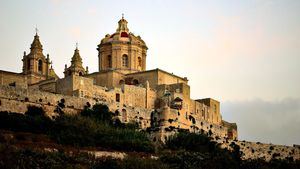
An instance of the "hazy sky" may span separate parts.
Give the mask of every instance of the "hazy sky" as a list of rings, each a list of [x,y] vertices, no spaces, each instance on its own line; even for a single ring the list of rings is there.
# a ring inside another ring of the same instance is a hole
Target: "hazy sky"
[[[28,51],[37,25],[45,54],[49,53],[57,73],[61,78],[65,63],[70,64],[70,59],[73,54],[76,42],[78,42],[81,55],[85,66],[89,66],[90,73],[98,70],[97,46],[105,35],[113,33],[117,27],[117,23],[124,12],[130,31],[142,37],[149,48],[147,58],[147,69],[160,68],[184,77],[188,77],[191,88],[191,95],[194,99],[210,97],[220,100],[224,119],[238,123],[240,139],[286,144],[300,143],[300,9],[300,0],[283,0],[279,1],[261,0],[225,1],[177,0],[69,0],[0,0],[0,69],[17,72],[21,72],[23,51]]]

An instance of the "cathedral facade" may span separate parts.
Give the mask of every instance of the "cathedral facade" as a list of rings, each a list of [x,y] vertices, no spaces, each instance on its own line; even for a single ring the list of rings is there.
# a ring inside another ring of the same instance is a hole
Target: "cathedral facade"
[[[125,123],[135,121],[144,129],[151,128],[157,132],[158,137],[163,138],[164,133],[182,129],[197,132],[210,132],[222,137],[233,139],[237,139],[237,128],[236,124],[227,122],[222,119],[220,108],[220,102],[211,98],[198,99],[194,100],[190,98],[190,88],[187,78],[178,76],[160,69],[146,70],[147,46],[140,36],[137,36],[130,32],[126,21],[123,17],[118,23],[118,27],[114,33],[105,35],[98,46],[98,59],[99,71],[90,74],[87,67],[83,67],[82,59],[78,47],[74,50],[70,65],[65,65],[64,78],[59,78],[56,74],[51,64],[50,55],[43,55],[43,47],[37,33],[34,37],[29,54],[24,53],[23,58],[23,69],[22,73],[17,73],[4,71],[0,71],[1,86],[9,86],[12,88],[21,88],[25,90],[36,91],[56,95],[88,99],[107,104],[112,111],[116,114],[121,121]]]

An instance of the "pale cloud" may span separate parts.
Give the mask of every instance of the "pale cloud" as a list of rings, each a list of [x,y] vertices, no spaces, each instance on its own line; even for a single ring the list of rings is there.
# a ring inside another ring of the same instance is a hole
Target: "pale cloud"
[[[233,122],[237,122],[239,134],[239,139],[243,140],[247,140],[258,141],[267,143],[284,144],[290,145],[295,144],[300,144],[300,126],[299,128],[300,120],[300,98],[287,98],[280,100],[267,101],[260,99],[256,99],[241,101],[227,101],[222,104],[223,118]]]

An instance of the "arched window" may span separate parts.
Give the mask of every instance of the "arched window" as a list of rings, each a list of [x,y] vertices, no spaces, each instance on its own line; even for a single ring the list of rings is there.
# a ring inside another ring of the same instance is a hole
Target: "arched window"
[[[142,67],[142,61],[141,57],[138,57],[138,66],[141,67]]]
[[[124,80],[120,80],[119,83],[119,85],[121,85],[125,84],[125,81]]]
[[[140,82],[136,79],[133,80],[133,85],[138,85],[139,83]]]
[[[83,73],[81,72],[79,72],[79,76],[83,76]]]
[[[38,70],[41,74],[43,70],[43,64],[42,60],[39,60],[38,63]]]
[[[108,55],[107,61],[108,63],[108,67],[111,68],[112,68],[112,59],[111,55]]]
[[[124,67],[128,67],[128,57],[125,53],[122,57],[122,66]]]

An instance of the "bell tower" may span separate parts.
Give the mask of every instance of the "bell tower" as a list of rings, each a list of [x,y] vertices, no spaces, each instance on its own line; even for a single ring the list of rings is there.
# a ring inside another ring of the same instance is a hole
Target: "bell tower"
[[[82,65],[82,59],[79,52],[78,48],[78,44],[76,42],[76,50],[75,48],[73,56],[71,60],[71,64],[70,67],[67,68],[67,65],[65,65],[65,69],[64,73],[65,77],[72,75],[82,76],[86,74],[88,74],[88,67],[86,68],[87,70],[84,69]]]
[[[146,70],[146,59],[147,47],[145,43],[140,36],[136,36],[130,32],[127,25],[129,23],[124,19],[124,15],[118,22],[118,27],[112,35],[108,34],[103,38],[97,48],[98,52],[99,64],[99,71],[116,70],[124,74],[137,72]]]
[[[28,83],[29,84],[33,84],[38,82],[42,80],[46,80],[48,78],[49,72],[49,68],[50,62],[49,55],[48,53],[46,58],[43,53],[43,48],[41,43],[39,39],[39,36],[36,28],[36,33],[33,41],[30,48],[30,54],[29,52],[28,56],[24,50],[23,60],[22,58],[23,64],[23,75],[27,75]]]

